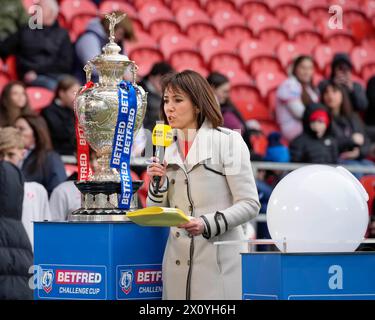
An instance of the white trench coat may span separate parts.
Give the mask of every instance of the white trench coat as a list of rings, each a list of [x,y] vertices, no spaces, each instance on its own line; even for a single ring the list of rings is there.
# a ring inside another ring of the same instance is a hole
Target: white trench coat
[[[163,299],[201,299],[205,300],[214,299],[226,300],[231,299],[241,299],[241,261],[240,252],[246,252],[246,243],[235,245],[213,245],[216,241],[239,240],[245,239],[243,229],[241,225],[256,217],[259,212],[260,206],[258,195],[250,162],[250,155],[247,147],[240,134],[234,131],[223,128],[213,129],[209,122],[205,121],[199,130],[185,160],[181,157],[177,141],[167,148],[165,152],[165,159],[167,163],[167,177],[159,193],[155,195],[152,183],[150,186],[147,201],[148,206],[174,207],[179,208],[189,215],[196,217],[202,217],[206,225],[205,235],[191,237],[185,230],[175,227],[171,227],[163,259]]]

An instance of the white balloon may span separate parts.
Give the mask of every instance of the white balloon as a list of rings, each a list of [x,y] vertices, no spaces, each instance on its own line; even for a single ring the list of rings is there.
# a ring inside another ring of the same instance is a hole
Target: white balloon
[[[354,252],[363,239],[367,228],[369,219],[367,203],[368,195],[358,180],[348,171],[342,167],[332,167],[325,165],[309,165],[298,169],[288,174],[277,184],[270,197],[267,210],[267,223],[270,234],[280,250],[284,251],[283,241],[286,245],[286,252]]]

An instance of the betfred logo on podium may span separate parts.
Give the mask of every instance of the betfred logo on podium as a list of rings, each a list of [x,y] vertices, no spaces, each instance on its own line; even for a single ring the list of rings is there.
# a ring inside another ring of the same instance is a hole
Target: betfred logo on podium
[[[48,294],[51,292],[52,288],[53,281],[54,275],[53,270],[49,269],[47,270],[42,270],[42,279],[41,281],[43,290]]]
[[[105,299],[107,295],[106,284],[106,266],[80,266],[58,265],[41,265],[41,287],[38,291],[38,297],[42,299]]]
[[[162,299],[162,267],[160,263],[155,265],[133,265],[117,266],[117,277],[118,281],[117,295],[117,299],[121,300],[140,299]]]

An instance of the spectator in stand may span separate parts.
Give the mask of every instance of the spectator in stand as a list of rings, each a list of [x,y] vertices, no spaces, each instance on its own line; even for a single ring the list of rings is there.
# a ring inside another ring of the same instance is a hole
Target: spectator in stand
[[[231,87],[229,79],[224,75],[220,73],[216,72],[212,72],[207,78],[208,83],[210,84],[214,91],[217,100],[220,106],[224,121],[223,126],[230,129],[235,130],[241,130],[241,134],[250,151],[252,151],[250,140],[250,131],[246,124],[246,123],[241,114],[231,101],[230,96],[230,91]]]
[[[86,30],[77,40],[75,44],[74,73],[77,79],[83,84],[87,81],[85,75],[83,68],[87,62],[94,57],[102,53],[102,49],[109,41],[109,22],[104,15],[101,19],[95,18],[90,22]],[[115,42],[122,48],[122,53],[126,53],[124,46],[124,41],[133,41],[136,39],[131,19],[127,16],[115,26]],[[96,70],[93,70],[92,77],[93,81],[97,81],[97,75]],[[124,14],[120,11],[115,11],[117,16]]]
[[[29,286],[30,273],[28,273],[29,269],[33,264],[33,257],[31,245],[21,220],[22,214],[22,203],[24,195],[24,179],[20,170],[12,164],[5,161],[0,161],[0,258],[0,300],[33,300],[33,292]]]
[[[159,111],[160,113],[160,105],[162,98],[161,83],[161,79],[165,74],[169,73],[174,72],[173,68],[169,63],[162,61],[163,62],[158,62],[153,65],[150,71],[143,79],[140,84],[144,90],[148,92],[147,99],[147,111],[144,120],[143,125],[146,130],[152,131],[156,123],[160,118]]]
[[[346,53],[336,53],[332,61],[331,68],[331,75],[329,80],[323,80],[319,85],[320,92],[324,91],[324,87],[330,82],[335,83],[333,84],[340,85],[344,91],[345,90],[347,96],[349,97],[351,105],[354,111],[364,111],[367,109],[368,103],[365,91],[363,87],[358,83],[352,80],[352,74],[353,66],[351,61],[349,57]]]
[[[55,98],[51,105],[42,110],[41,114],[44,118],[48,126],[54,150],[61,155],[74,155],[76,150],[75,133],[74,97],[80,87],[78,81],[72,76],[66,76],[59,81],[56,89]]]
[[[0,100],[0,127],[13,126],[15,121],[19,116],[28,114],[33,113],[29,105],[28,99],[25,86],[22,82],[18,81],[12,81],[7,84],[4,88]]]
[[[22,212],[22,222],[24,226],[33,248],[34,241],[33,222],[38,221],[51,220],[48,198],[48,194],[45,188],[41,184],[34,182],[24,182],[24,194]],[[10,162],[16,166],[19,167],[22,161],[25,152],[24,145],[21,134],[16,128],[10,127],[6,127],[1,129],[0,130],[0,160],[4,160]]]
[[[59,78],[65,74],[71,73],[73,56],[72,45],[67,31],[59,26],[57,19],[59,8],[56,0],[40,0],[38,4],[41,8],[43,27],[32,29],[26,26],[0,43],[0,57],[4,58],[12,54],[16,55],[18,73],[20,78],[28,85],[45,87],[51,90],[55,89]]]
[[[0,42],[4,40],[10,36],[15,33],[22,27],[26,25],[28,21],[28,16],[21,0],[1,0],[0,21]]]
[[[57,185],[66,180],[66,175],[64,166],[59,155],[52,150],[52,145],[50,139],[47,125],[42,117],[35,115],[27,115],[18,118],[15,123],[15,127],[20,130],[26,150],[27,150],[22,163],[22,170],[25,176],[26,181],[32,181],[40,183],[46,188],[49,195]]]
[[[338,147],[336,139],[331,135],[331,115],[325,106],[319,103],[315,104],[312,104],[307,107],[304,113],[303,120],[304,129],[303,133],[293,140],[289,145],[292,163],[293,162],[329,164],[335,164],[338,160]]]
[[[268,137],[267,136],[268,141],[268,145],[266,151],[266,153],[263,159],[264,161],[281,162],[289,162],[290,160],[290,155],[288,147],[282,144],[281,139],[281,135],[279,132],[275,131],[271,133],[270,133]]]
[[[314,64],[312,58],[309,56],[302,55],[302,56],[297,57],[292,66],[292,72],[288,79],[281,84],[277,90],[276,97],[276,119],[280,127],[282,135],[288,142],[292,140],[302,133],[303,129],[302,119],[306,106],[314,102],[318,102],[319,96],[316,89],[313,85]]]
[[[365,159],[369,152],[370,145],[369,140],[365,132],[364,124],[357,113],[353,111],[350,101],[347,95],[347,91],[340,85],[333,82],[329,82],[322,92],[322,101],[324,105],[328,107],[332,115],[332,126],[333,134],[336,138],[338,142],[339,154],[339,162],[346,164],[369,165],[374,165],[371,161]]]

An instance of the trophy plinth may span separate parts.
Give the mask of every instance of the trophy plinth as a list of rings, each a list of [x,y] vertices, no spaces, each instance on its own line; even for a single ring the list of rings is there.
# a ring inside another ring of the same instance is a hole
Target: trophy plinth
[[[69,218],[70,221],[126,221],[126,210],[118,209],[119,197],[121,193],[120,175],[118,170],[110,167],[110,161],[112,153],[113,143],[119,108],[118,85],[123,79],[126,70],[130,68],[133,77],[132,82],[136,97],[137,105],[137,111],[135,116],[134,133],[134,138],[142,126],[145,114],[147,101],[147,94],[141,87],[136,84],[136,74],[138,66],[126,56],[119,53],[121,49],[114,41],[114,27],[125,15],[117,17],[114,13],[106,16],[110,21],[110,33],[109,42],[103,48],[103,53],[90,60],[84,67],[87,83],[92,85],[83,87],[75,97],[75,111],[79,125],[87,142],[96,153],[98,157],[98,167],[89,181],[77,181],[76,185],[82,194],[81,208],[72,213]],[[130,203],[130,210],[138,209],[137,190],[142,186],[143,181],[132,181],[133,193]],[[95,67],[99,77],[99,83],[91,83],[91,74]]]

